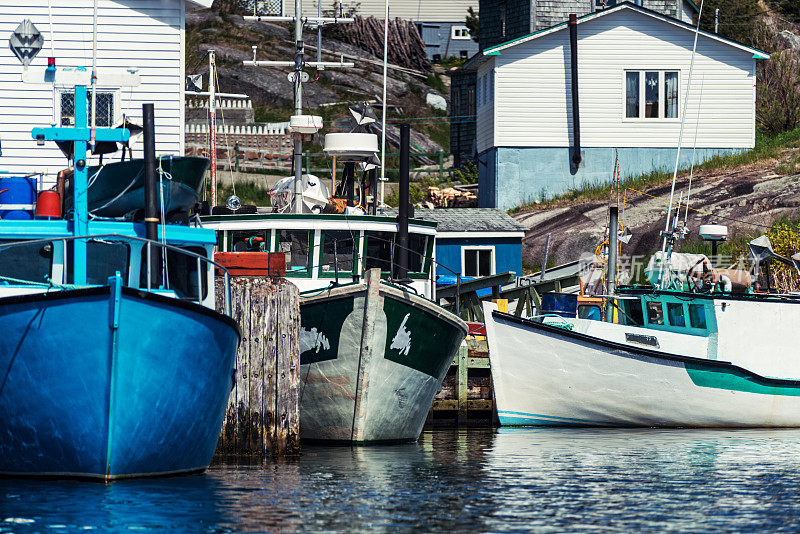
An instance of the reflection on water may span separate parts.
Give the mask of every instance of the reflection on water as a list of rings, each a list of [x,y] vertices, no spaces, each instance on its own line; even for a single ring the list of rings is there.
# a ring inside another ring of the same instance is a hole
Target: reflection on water
[[[215,465],[204,475],[165,479],[117,482],[110,485],[65,481],[0,480],[0,532],[57,532],[95,529],[101,531],[141,530],[183,532],[272,531],[347,531],[376,529],[501,531],[505,530],[574,531],[590,529],[613,530],[796,530],[800,525],[800,430],[756,431],[502,429],[497,431],[426,432],[418,444],[353,448],[308,447],[298,461],[257,466]]]

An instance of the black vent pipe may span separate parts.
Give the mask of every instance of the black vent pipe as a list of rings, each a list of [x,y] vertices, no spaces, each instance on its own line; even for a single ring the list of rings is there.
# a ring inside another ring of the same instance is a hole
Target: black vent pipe
[[[580,130],[579,107],[578,75],[577,36],[577,18],[576,14],[569,14],[568,26],[569,26],[571,66],[571,85],[572,107],[573,135],[573,145],[572,162],[574,166],[578,166],[581,161]]]
[[[142,106],[143,114],[143,136],[145,195],[145,224],[146,238],[158,242],[158,228],[159,218],[156,169],[155,142],[154,104],[145,102]],[[148,258],[149,271],[153,282],[158,281],[159,265],[159,249],[151,247],[148,249],[152,251]]]
[[[400,150],[399,173],[399,208],[398,219],[397,250],[395,256],[397,265],[396,272],[396,279],[402,281],[407,280],[408,266],[408,233],[409,211],[409,184],[410,178],[409,174],[410,158],[410,127],[408,124],[400,125]]]

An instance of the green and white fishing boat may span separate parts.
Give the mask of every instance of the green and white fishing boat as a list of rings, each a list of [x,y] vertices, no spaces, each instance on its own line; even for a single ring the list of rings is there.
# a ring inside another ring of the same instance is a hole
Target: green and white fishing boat
[[[275,186],[272,195],[276,212],[201,216],[201,225],[217,230],[219,251],[225,252],[269,251],[286,253],[286,276],[301,289],[300,379],[300,430],[302,439],[341,443],[376,443],[412,441],[419,437],[433,400],[454,357],[468,330],[466,323],[434,302],[436,223],[410,218],[403,208],[397,217],[353,213],[356,162],[378,146],[374,134],[338,134],[326,135],[326,151],[336,145],[337,155],[347,158],[341,192],[347,191],[347,212],[342,214],[319,213],[327,207],[327,192],[313,176],[303,176],[301,194],[287,195],[284,187]],[[401,133],[406,152],[405,181],[401,170],[401,191],[408,191],[408,129]],[[361,183],[363,195],[367,169]]]

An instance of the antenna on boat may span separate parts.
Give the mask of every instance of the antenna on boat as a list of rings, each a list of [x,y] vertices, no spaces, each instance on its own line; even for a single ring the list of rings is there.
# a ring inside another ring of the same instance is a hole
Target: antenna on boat
[[[210,172],[211,204],[212,208],[217,205],[216,161],[216,92],[215,59],[215,50],[208,50],[209,68],[209,148]]]
[[[388,31],[389,9],[389,4],[388,0],[384,0],[385,5],[384,30],[384,46],[383,69],[382,108],[381,145],[381,173],[380,180],[381,184],[380,195],[380,205],[381,213],[383,213],[385,186],[386,179],[385,170],[386,140],[386,126],[387,104],[387,81],[388,59]]]
[[[676,237],[675,229],[670,230],[670,226],[679,161],[686,116],[687,108],[695,57],[704,0],[701,0],[695,32],[689,71],[684,98],[675,163],[665,226],[664,231],[660,234],[663,238],[661,253],[661,263],[659,273],[658,284],[659,288],[663,288],[664,265],[669,262],[669,258],[664,255],[671,256],[672,246]],[[667,254],[667,246],[669,242],[669,250]]]
[[[294,67],[293,72],[289,74],[289,79],[294,85],[294,114],[290,119],[290,127],[294,140],[293,158],[294,178],[294,199],[295,213],[302,213],[303,182],[302,177],[302,145],[303,135],[316,133],[322,126],[322,118],[317,116],[306,116],[302,114],[302,83],[309,80],[309,76],[303,70],[306,65],[320,69],[328,67],[355,67],[354,63],[317,61],[305,62],[304,55],[303,28],[305,24],[314,23],[319,27],[328,24],[333,24],[353,22],[354,18],[340,17],[311,17],[303,16],[302,7],[302,0],[295,0],[294,16],[284,16],[262,15],[245,16],[244,20],[253,21],[294,22],[295,55],[293,61],[269,61],[256,59],[256,49],[252,61],[243,61],[242,65],[251,66],[282,67]]]

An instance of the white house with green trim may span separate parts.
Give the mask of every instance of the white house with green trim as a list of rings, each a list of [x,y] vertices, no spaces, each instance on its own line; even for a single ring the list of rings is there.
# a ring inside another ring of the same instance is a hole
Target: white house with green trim
[[[622,178],[661,169],[673,169],[684,108],[686,114],[680,166],[689,167],[694,146],[698,163],[718,155],[743,151],[755,147],[755,122],[756,60],[770,57],[764,52],[709,32],[699,32],[694,67],[688,94],[689,76],[695,30],[690,24],[628,2],[577,18],[577,38],[580,151],[580,164],[572,163],[575,144],[572,107],[570,31],[565,23],[483,50],[477,72],[476,100],[478,165],[480,178],[479,206],[507,209],[525,202],[559,194],[587,183],[610,181],[617,161]]]

